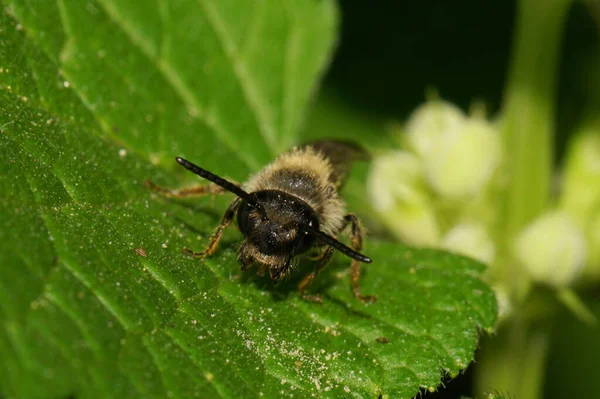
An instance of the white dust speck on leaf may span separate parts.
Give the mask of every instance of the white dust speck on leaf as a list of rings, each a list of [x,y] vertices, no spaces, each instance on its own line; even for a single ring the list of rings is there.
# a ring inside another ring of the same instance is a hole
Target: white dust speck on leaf
[[[158,154],[152,153],[154,154],[150,154],[149,158],[152,165],[158,165],[160,162],[160,156]]]

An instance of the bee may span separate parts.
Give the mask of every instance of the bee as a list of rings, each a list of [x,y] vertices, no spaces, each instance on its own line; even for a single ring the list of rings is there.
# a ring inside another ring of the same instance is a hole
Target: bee
[[[224,179],[180,157],[175,160],[183,167],[210,182],[209,184],[180,190],[168,190],[147,182],[151,189],[164,196],[178,198],[230,192],[236,195],[204,251],[198,253],[184,248],[186,253],[195,257],[206,258],[214,253],[225,229],[237,215],[238,228],[245,237],[238,251],[238,258],[243,272],[256,262],[259,266],[258,274],[262,275],[268,270],[272,280],[277,283],[292,271],[295,258],[312,253],[316,264],[314,270],[304,277],[298,287],[301,298],[322,303],[322,295],[309,294],[305,291],[319,271],[325,267],[336,250],[352,259],[352,289],[356,298],[363,302],[375,302],[376,296],[362,295],[359,287],[360,263],[372,263],[371,259],[361,253],[364,233],[358,219],[354,214],[345,212],[345,203],[338,193],[353,162],[370,158],[368,153],[361,147],[353,143],[344,141],[323,140],[296,147],[280,156],[241,185]],[[335,238],[349,226],[351,230],[351,248]]]

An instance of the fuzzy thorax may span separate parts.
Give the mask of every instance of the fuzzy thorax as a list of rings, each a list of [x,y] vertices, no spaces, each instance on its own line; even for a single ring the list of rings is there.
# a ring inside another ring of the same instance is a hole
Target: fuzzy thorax
[[[250,178],[243,188],[250,193],[265,190],[279,190],[302,199],[315,211],[318,216],[321,231],[330,235],[337,235],[343,224],[343,219],[345,212],[345,204],[338,194],[332,178],[333,169],[329,161],[320,153],[315,151],[310,147],[304,147],[294,149],[282,155],[262,170]]]

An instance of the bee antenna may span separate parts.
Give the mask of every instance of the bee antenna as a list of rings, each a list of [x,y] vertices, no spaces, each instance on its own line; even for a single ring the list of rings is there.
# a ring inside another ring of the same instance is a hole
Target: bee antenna
[[[262,215],[266,217],[266,213],[263,207],[252,194],[249,193],[242,189],[238,186],[194,164],[180,157],[176,157],[176,160],[179,164],[195,174],[213,183],[218,185],[243,199],[253,206],[257,208]]]
[[[342,243],[333,237],[319,230],[307,229],[305,230],[312,234],[316,235],[317,239],[323,243],[332,247],[347,256],[351,258],[359,261],[365,263],[371,263],[372,259],[356,251]]]

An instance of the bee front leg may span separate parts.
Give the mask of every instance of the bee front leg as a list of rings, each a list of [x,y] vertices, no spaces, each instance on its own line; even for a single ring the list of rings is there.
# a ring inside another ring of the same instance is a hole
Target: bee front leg
[[[317,265],[314,271],[305,276],[298,286],[299,292],[301,297],[306,300],[314,302],[322,303],[323,299],[321,295],[315,295],[305,294],[305,289],[312,281],[316,276],[319,271],[329,262],[333,254],[334,249],[328,245],[318,259]]]
[[[221,223],[218,227],[214,234],[210,237],[209,243],[205,250],[201,252],[194,252],[188,248],[184,248],[183,252],[194,257],[199,257],[204,258],[213,254],[216,249],[221,238],[224,230],[230,223],[233,219],[241,203],[242,199],[238,197],[232,202],[226,211],[223,218]]]
[[[351,245],[354,250],[361,251],[363,244],[363,233],[358,220],[354,214],[349,214],[345,216],[346,225],[351,223]],[[362,295],[359,286],[360,268],[360,264],[358,260],[354,259],[352,261],[352,289],[356,298],[363,302],[374,302],[378,299],[373,295]]]

